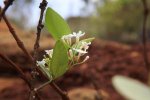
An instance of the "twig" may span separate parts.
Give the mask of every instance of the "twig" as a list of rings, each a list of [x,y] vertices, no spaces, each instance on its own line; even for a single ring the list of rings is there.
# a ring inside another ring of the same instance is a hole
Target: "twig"
[[[39,20],[37,28],[37,31],[36,36],[37,34],[36,40],[34,46],[34,62],[36,63],[38,53],[36,52],[38,52],[39,44],[40,37],[41,33],[41,31],[44,26],[42,23],[43,17],[44,12],[47,5],[47,1],[45,0],[43,0],[40,4],[39,8],[41,9],[40,17]]]
[[[12,6],[12,4],[14,0],[5,0],[5,6],[0,15],[0,21],[3,15],[4,15],[6,11],[9,7],[11,4]]]
[[[1,53],[0,52],[0,57],[5,61],[11,65],[20,75],[21,78],[26,82],[29,87],[30,89],[31,87],[30,82],[29,81],[20,67],[19,67],[13,62],[8,58]]]
[[[20,47],[20,48],[28,57],[32,62],[33,60],[33,58],[32,57],[27,50],[24,45],[22,41],[20,40],[15,31],[9,22],[6,16],[4,15],[3,14],[3,18],[6,24],[9,29],[10,32],[13,36],[17,43],[18,47]]]
[[[21,67],[18,66],[12,61],[7,57],[1,53],[0,52],[0,57],[9,64],[19,73],[20,77],[20,78],[24,80],[28,86],[31,92],[32,90],[33,92],[34,88],[31,84],[29,80],[31,79],[28,80],[28,79],[22,70]],[[35,95],[37,100],[40,100],[40,98],[37,92],[35,91],[34,90],[34,94],[33,97]]]
[[[33,59],[32,56],[28,52],[23,43],[19,38],[17,35],[13,27],[11,25],[9,22],[6,16],[5,16],[5,14],[2,16],[8,28],[9,28],[10,33],[12,34],[15,40],[16,40],[18,47],[20,47],[20,49],[28,56],[29,59],[32,61],[33,61]],[[9,4],[9,1],[5,0],[4,4],[5,3],[5,8],[7,6],[7,4]],[[2,12],[0,7],[0,12]],[[7,2],[8,2],[8,3]]]
[[[66,92],[63,91],[52,81],[50,85],[55,89],[58,94],[59,92],[60,97],[61,95],[62,100],[69,100],[69,98]]]
[[[38,87],[34,89],[34,91],[38,91],[47,85],[51,83],[51,80],[47,82]]]

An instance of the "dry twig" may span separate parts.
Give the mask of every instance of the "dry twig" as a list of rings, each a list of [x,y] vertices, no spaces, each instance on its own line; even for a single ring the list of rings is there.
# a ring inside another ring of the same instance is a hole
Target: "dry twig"
[[[8,27],[10,32],[16,41],[16,42],[18,46],[28,57],[32,62],[33,60],[33,58],[32,57],[27,50],[24,45],[22,41],[20,40],[15,31],[9,22],[6,16],[4,14],[3,17],[4,20],[7,25],[7,27]]]
[[[5,0],[5,6],[1,13],[0,17],[0,21],[3,15],[4,15],[6,11],[9,7],[11,4],[12,6],[12,4],[14,0]]]
[[[34,60],[36,64],[36,62],[38,53],[39,43],[41,32],[41,31],[44,26],[42,23],[44,11],[45,11],[47,5],[47,1],[45,0],[43,0],[40,4],[39,8],[41,9],[40,17],[39,20],[37,28],[37,31],[36,36],[37,34],[36,40],[34,46]]]

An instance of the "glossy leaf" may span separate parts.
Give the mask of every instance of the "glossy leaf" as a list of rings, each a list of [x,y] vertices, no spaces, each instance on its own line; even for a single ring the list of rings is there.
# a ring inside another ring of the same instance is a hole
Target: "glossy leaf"
[[[50,69],[51,73],[52,73],[53,79],[55,79],[61,76],[67,71],[68,67],[68,59],[67,50],[64,45],[62,41],[60,40],[58,40],[55,45],[52,58]]]
[[[112,81],[113,85],[117,91],[121,94],[128,100],[150,100],[150,88],[142,83],[136,80],[132,79],[122,76],[116,76],[114,77],[113,77]]]
[[[53,37],[57,40],[61,38],[63,35],[70,34],[71,32],[71,31],[68,25],[64,19],[56,12],[52,9],[51,8],[47,8],[45,19],[45,25],[48,30],[48,32],[50,32]]]

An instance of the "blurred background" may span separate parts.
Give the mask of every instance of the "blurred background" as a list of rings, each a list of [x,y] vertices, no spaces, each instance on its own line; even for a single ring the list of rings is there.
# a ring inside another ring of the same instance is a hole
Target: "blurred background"
[[[145,83],[147,82],[148,71],[145,66],[143,58],[143,46],[141,45],[143,16],[143,9],[142,0],[48,0],[48,7],[52,8],[57,12],[66,20],[73,31],[77,32],[80,30],[85,32],[90,37],[96,37],[89,49],[89,54],[90,58],[86,63],[82,64],[68,72],[62,77],[55,82],[64,90],[68,90],[72,94],[71,98],[75,96],[78,98],[70,100],[87,100],[86,98],[95,98],[95,85],[99,94],[107,100],[124,100],[122,96],[117,93],[114,89],[111,83],[111,79],[114,75],[119,74],[131,77],[139,80]],[[42,0],[15,0],[12,6],[10,6],[6,13],[7,16],[15,30],[20,39],[24,42],[25,46],[32,55],[36,33],[36,29],[39,18],[40,12],[39,5]],[[28,96],[23,94],[27,94],[28,90],[25,86],[24,82],[18,77],[16,71],[7,63],[4,60],[0,59],[0,100],[28,100]],[[21,67],[27,76],[31,75],[30,74],[30,69],[33,65],[26,56],[20,49],[17,45],[15,40],[11,35],[3,19],[0,23],[0,51],[8,57],[14,62]],[[43,58],[44,50],[50,49],[54,47],[55,42],[45,27],[42,31],[40,42],[40,48],[38,58],[39,61]],[[50,87],[48,86],[40,91],[40,95],[43,99],[41,100],[58,100],[60,99],[59,95]],[[150,39],[150,18],[148,15],[147,28],[147,38]],[[0,6],[4,8],[3,0],[0,0]],[[148,55],[150,58],[150,47],[147,46]],[[44,82],[44,79],[38,78],[38,82]],[[148,8],[150,5],[150,0],[147,0]],[[89,100],[97,100],[99,99],[87,99]]]
[[[139,40],[141,36],[141,32],[143,17],[143,6],[141,0],[62,0],[49,0],[48,2],[48,6],[51,7],[58,12],[61,16],[67,20],[69,24],[73,31],[78,31],[80,30],[84,31],[90,35],[93,35],[99,38],[111,40],[114,40],[127,43],[135,42],[139,41]],[[40,10],[38,7],[40,2],[40,0],[16,0],[13,6],[11,6],[7,13],[7,14],[13,23],[18,27],[27,31],[36,31],[35,28],[38,22]],[[149,26],[150,24],[150,18],[148,21],[148,32],[150,32]],[[0,5],[3,6],[3,0],[0,0]],[[148,0],[148,4],[150,4],[150,1]]]

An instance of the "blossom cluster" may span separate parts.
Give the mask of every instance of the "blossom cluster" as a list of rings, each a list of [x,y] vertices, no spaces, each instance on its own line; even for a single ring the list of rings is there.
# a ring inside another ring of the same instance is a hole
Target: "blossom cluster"
[[[84,40],[80,40],[82,36],[83,37],[86,34],[80,31],[78,33],[72,32],[74,33],[62,36],[61,40],[62,40],[64,44],[68,47],[68,52],[67,52],[69,60],[68,68],[69,67],[71,67],[75,65],[80,64],[88,60],[89,58],[89,56],[83,57],[82,56],[83,56],[89,52],[87,51],[91,42],[88,42]],[[50,78],[51,77],[49,73],[50,73],[49,67],[50,67],[52,56],[53,58],[53,49],[49,50],[45,50],[46,54],[45,56],[44,54],[44,59],[41,61],[37,61],[37,66],[39,66],[40,67],[42,71],[44,71],[46,75]],[[83,60],[81,60],[81,56],[83,58]]]

